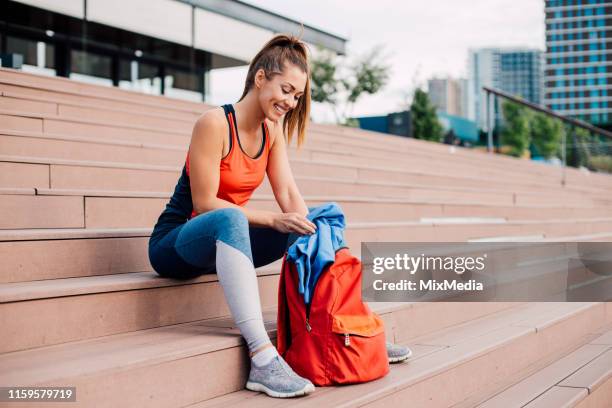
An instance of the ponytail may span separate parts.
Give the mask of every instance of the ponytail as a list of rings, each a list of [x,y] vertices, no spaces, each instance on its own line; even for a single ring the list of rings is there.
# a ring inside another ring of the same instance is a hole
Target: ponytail
[[[239,100],[240,102],[254,86],[255,75],[259,69],[263,69],[266,77],[269,81],[275,75],[282,73],[285,62],[292,63],[302,70],[307,76],[305,89],[295,108],[286,113],[283,122],[283,132],[289,143],[296,128],[298,133],[297,142],[299,148],[304,142],[306,128],[310,114],[310,79],[309,62],[306,44],[292,35],[278,34],[268,41],[252,60],[250,64],[246,79],[243,93]]]

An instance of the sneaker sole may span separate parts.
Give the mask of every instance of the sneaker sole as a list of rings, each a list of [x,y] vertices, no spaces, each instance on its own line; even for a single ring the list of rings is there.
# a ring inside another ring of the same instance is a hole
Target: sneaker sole
[[[264,385],[260,383],[252,382],[248,381],[246,384],[246,388],[252,391],[260,392],[264,392],[269,396],[277,398],[288,398],[306,395],[316,390],[312,384],[307,384],[303,389],[293,392],[284,393],[275,391],[270,389]]]
[[[412,350],[411,352],[407,354],[402,356],[394,357],[388,359],[389,363],[393,363],[400,362],[407,360],[412,354]]]

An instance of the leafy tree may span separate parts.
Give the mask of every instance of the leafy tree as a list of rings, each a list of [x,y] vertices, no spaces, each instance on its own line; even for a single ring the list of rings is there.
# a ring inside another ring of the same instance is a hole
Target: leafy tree
[[[443,128],[437,117],[436,110],[432,103],[430,101],[427,93],[419,88],[417,88],[414,93],[413,99],[410,110],[413,137],[419,139],[435,141],[439,142],[443,137]]]
[[[541,113],[534,113],[532,117],[530,129],[531,142],[540,155],[547,159],[553,157],[556,153],[560,151],[560,146],[561,140],[564,130],[561,122],[546,115]]]
[[[390,66],[386,63],[380,55],[383,47],[376,47],[351,63],[347,63],[345,59],[341,60],[334,54],[319,47],[317,56],[311,59],[311,93],[313,101],[330,104],[337,123],[355,125],[355,120],[350,120],[356,102],[365,94],[374,94],[380,91],[388,82]]]
[[[517,157],[522,157],[530,142],[530,134],[529,121],[530,113],[525,107],[510,101],[504,101],[502,105],[502,110],[505,122],[501,135],[501,141],[503,145],[507,145],[510,149],[508,154]]]
[[[580,127],[570,127],[570,131],[566,141],[567,157],[566,155],[567,164],[574,167],[578,167],[583,166],[588,167],[591,157],[589,146],[594,140],[589,131]]]

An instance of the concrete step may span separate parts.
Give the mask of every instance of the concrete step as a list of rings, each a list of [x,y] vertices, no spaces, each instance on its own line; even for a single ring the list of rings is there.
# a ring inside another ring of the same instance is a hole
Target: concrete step
[[[158,127],[151,127],[151,120],[147,115],[137,122],[135,114],[126,116],[130,120],[118,121],[114,120],[99,109],[94,110],[89,114],[83,113],[66,116],[55,114],[41,113],[37,114],[29,111],[18,111],[19,104],[11,103],[13,110],[0,111],[7,115],[16,115],[26,117],[43,119],[45,132],[66,133],[74,135],[98,135],[106,137],[113,137],[113,132],[117,134],[115,138],[136,137],[137,141],[160,142],[160,139],[150,139],[160,137],[163,142],[172,144],[180,141],[181,147],[189,143],[184,140],[190,135],[193,120],[184,122],[184,129],[178,133],[176,123],[167,124],[167,138],[163,137],[165,132]],[[346,145],[341,149],[335,149],[336,151],[349,152],[362,142],[362,152],[370,156],[376,157],[376,153],[380,148],[380,141],[374,146],[367,144],[372,142],[358,140],[354,138],[346,140]],[[530,172],[545,178],[550,177],[554,180],[559,180],[560,171],[546,166],[542,167],[535,167],[529,166]],[[488,167],[492,172],[499,170],[508,178],[508,170],[517,171],[517,163],[500,165],[504,162],[492,161]],[[405,151],[413,156],[413,161],[423,160],[426,165],[432,153],[425,151],[418,154],[414,151]],[[322,143],[329,142],[329,138],[324,138],[317,134],[315,130],[311,130],[309,137],[317,145]],[[452,163],[472,165],[474,157],[462,161],[462,155],[454,155]],[[378,158],[384,158],[388,155],[394,156],[399,153],[393,150],[387,150],[386,152],[380,151]],[[324,150],[317,153],[323,160],[330,151],[329,147],[318,146]],[[143,140],[144,134],[137,132],[148,129],[150,135],[148,139]],[[111,111],[112,113],[126,115],[124,112]],[[485,156],[479,158],[486,161],[490,159]],[[578,173],[579,178],[584,179],[584,174]],[[443,159],[439,154],[434,159]],[[84,109],[75,105],[74,109]],[[445,153],[444,158],[448,158],[449,154]],[[608,183],[608,179],[601,179]]]
[[[4,154],[8,156],[20,156],[87,161],[108,161],[112,163],[148,164],[155,165],[182,167],[186,154],[186,148],[166,145],[158,145],[112,140],[95,139],[95,143],[87,138],[68,136],[52,136],[27,132],[9,131],[0,131],[0,146]],[[587,193],[605,198],[611,195],[602,193],[600,189],[581,186],[562,188],[551,183],[543,183],[535,185],[508,180],[516,190],[528,193],[548,191],[553,194],[566,193],[582,194]],[[502,189],[495,184],[487,183],[485,179],[479,179],[481,185],[479,189],[503,192],[508,188]],[[460,188],[462,180],[456,176],[446,178],[446,185]],[[310,161],[309,152],[305,151],[296,155],[294,160],[305,162]],[[351,161],[358,166],[362,165],[362,158],[351,156]],[[467,177],[471,185],[475,184],[473,176]],[[420,184],[424,188],[432,183]],[[469,187],[475,190],[478,187]]]
[[[0,188],[0,229],[39,228],[112,228],[149,227],[154,225],[169,199],[171,193],[155,192],[145,193],[136,191],[78,190],[31,188]],[[447,200],[443,201],[445,191],[439,191],[436,197],[431,191],[414,191],[413,199],[367,196],[333,195],[310,195],[310,188],[302,189],[303,196],[310,207],[334,201],[342,207],[347,220],[379,221],[410,220],[426,222],[471,222],[481,220],[492,222],[505,222],[509,220],[540,220],[566,218],[600,218],[608,216],[611,212],[610,207],[548,207],[523,205],[503,206],[484,199],[477,205],[477,197],[471,202],[466,199],[453,200],[451,193],[447,192]],[[271,192],[266,194],[264,190],[254,194],[249,203],[249,208],[281,212]],[[368,193],[368,184],[358,187],[354,186],[353,191]],[[341,188],[336,194],[344,193]],[[422,197],[414,197],[419,192]]]
[[[117,89],[111,89],[94,85],[73,83],[62,78],[50,78],[9,70],[2,70],[0,74],[0,85],[13,87],[4,91],[11,92],[22,90],[42,91],[67,98],[75,96],[92,98],[95,102],[94,106],[108,108],[118,103],[126,103],[122,108],[133,110],[142,108],[149,109],[155,108],[163,110],[154,113],[165,113],[174,110],[173,115],[179,112],[196,116],[211,106],[204,104],[175,100],[171,98],[148,95]],[[521,166],[529,167],[536,172],[541,171],[558,173],[558,170],[546,165],[527,160],[521,160],[501,155],[488,155],[469,149],[449,146],[419,140],[402,138],[358,129],[346,128],[331,125],[321,125],[312,123],[310,129],[319,132],[326,133],[335,137],[343,137],[348,141],[371,141],[379,145],[383,142],[390,146],[409,146],[410,151],[418,150],[442,153],[453,152],[454,158],[465,156],[480,162],[507,163],[516,167]],[[567,176],[570,181],[576,178],[585,178],[583,172],[569,168]],[[609,176],[592,173],[587,173],[588,178],[596,178],[609,183]],[[77,106],[83,106],[83,98],[76,101]]]
[[[126,113],[124,108],[123,111],[111,106],[104,107],[102,113],[98,103],[92,102],[84,104],[81,96],[77,96],[75,101],[66,100],[66,95],[60,100],[48,95],[46,99],[37,95],[32,93],[40,90],[27,88],[20,88],[9,85],[0,85],[0,91],[5,98],[11,99],[13,110],[19,110],[20,105],[13,100],[19,100],[32,101],[35,103],[47,102],[51,101],[52,106],[59,102],[65,102],[67,111],[63,116],[80,118],[85,117],[96,117],[97,115],[104,119],[116,121],[120,119],[112,115],[123,115],[124,122],[128,124],[132,124],[141,119],[142,124],[150,124],[152,119],[159,120],[160,117],[167,117],[168,116],[156,111],[149,113],[136,112],[136,114],[132,113]],[[528,166],[532,172],[544,174],[551,174],[557,180],[559,172],[547,166],[534,166],[528,161],[517,161],[505,163],[504,160],[499,160],[495,157],[491,157],[465,149],[454,147],[447,147],[454,157],[454,161],[460,161],[464,158],[472,161],[477,158],[480,162],[487,162],[489,168],[495,168],[507,164],[512,166],[515,170],[517,165],[521,166],[525,163],[529,163]],[[434,153],[438,154],[441,153],[448,155],[444,148],[433,148],[428,145],[436,145],[433,143],[415,143],[411,141],[414,145],[410,151],[415,154],[415,147],[417,152],[422,153],[417,156],[420,156]],[[332,128],[313,125],[310,128],[316,130],[321,129],[327,133],[339,138],[347,136]],[[353,136],[349,141],[347,138],[347,145],[350,149],[355,145],[355,141],[359,143],[363,141],[367,143],[371,132],[364,132],[357,141]],[[381,135],[377,134],[378,144],[369,146],[367,151],[371,153],[372,149],[380,149],[380,143]],[[194,119],[194,115],[190,115],[182,119],[191,125]],[[320,145],[325,140],[329,140],[329,136],[325,139],[317,140],[317,145]],[[55,105],[56,109],[53,113],[58,114],[60,110],[60,105]],[[167,127],[171,129],[176,129],[175,124],[171,123]],[[80,110],[90,108],[89,112],[81,112]],[[73,109],[79,110],[78,115],[71,111]],[[390,143],[397,138],[385,140]],[[397,150],[387,150],[388,154]],[[171,117],[171,121],[175,121],[176,117]],[[42,113],[48,113],[47,110],[42,110]],[[2,91],[3,87],[11,87]],[[478,154],[478,158],[474,157],[474,153]],[[23,110],[28,110],[25,106]],[[309,135],[309,140],[313,137]],[[314,135],[317,133],[310,132]],[[21,89],[25,92],[20,92]]]
[[[163,278],[152,272],[135,272],[120,274],[0,284],[0,322],[6,333],[3,343],[0,347],[0,353],[15,351],[78,340],[217,317],[229,313],[216,275],[206,275],[188,280],[178,280]],[[260,296],[263,307],[272,307],[276,305],[278,278],[281,264],[280,260],[257,269],[260,288]],[[558,263],[554,258],[550,263],[550,278],[554,279],[555,267]],[[514,282],[512,288],[519,291],[528,290],[519,286]],[[123,310],[134,310],[133,314],[124,314]],[[410,319],[412,331],[417,323]],[[568,273],[565,264],[565,272],[561,270],[563,277]],[[351,251],[358,257],[360,251]],[[496,291],[503,291],[501,284]]]
[[[132,124],[123,127],[109,120],[96,120],[79,118],[65,118],[54,115],[32,114],[21,112],[22,119],[33,119],[42,118],[44,125],[44,134],[24,133],[26,129],[19,129],[25,125],[15,124],[12,128],[7,125],[2,132],[7,134],[2,142],[8,154],[28,154],[29,149],[36,150],[32,143],[44,138],[47,145],[65,145],[68,150],[79,150],[81,156],[101,155],[83,146],[83,142],[100,140],[96,144],[103,144],[103,149],[112,149],[112,141],[125,145],[114,148],[119,150],[119,157],[135,147],[124,143],[151,144],[158,145],[157,151],[164,145],[175,150],[180,147],[185,152],[189,143],[190,131],[178,133],[169,133],[154,127]],[[435,172],[437,167],[432,165],[432,161],[444,161],[444,169],[450,166],[459,173],[473,174],[475,169],[474,163],[470,161],[448,160],[448,157],[423,155],[412,152],[377,151],[367,145],[355,153],[355,142],[331,149],[324,146],[318,146],[317,138],[322,139],[315,132],[310,133],[314,144],[299,152],[293,149],[288,150],[291,157],[351,164],[361,163],[373,166],[395,160],[398,166],[406,170],[431,169]],[[516,165],[500,167],[492,164],[484,177],[494,180],[501,178],[528,183],[559,183],[561,174],[559,170],[545,174],[539,171],[530,171],[531,175],[518,172]],[[140,160],[162,164],[169,161],[173,163],[175,157],[172,153],[166,158],[162,158],[155,162],[157,156],[152,153]],[[60,146],[46,146],[59,154],[64,150]],[[592,182],[582,174],[580,180],[584,183]],[[18,135],[28,138],[36,140],[18,140]],[[410,155],[411,161],[405,161],[406,155]],[[0,114],[12,113],[0,110]],[[177,162],[182,161],[183,157],[177,158]],[[607,187],[610,180],[605,179]],[[538,173],[538,178],[532,177]]]
[[[5,97],[19,99],[26,101],[34,101],[44,103],[49,103],[57,105],[64,104],[72,106],[91,107],[113,111],[125,112],[142,115],[149,115],[161,118],[167,118],[175,120],[194,120],[201,114],[195,110],[189,110],[185,111],[176,109],[162,107],[148,104],[148,105],[99,97],[94,94],[85,95],[46,90],[37,87],[19,86],[3,82],[2,73],[0,73],[0,96]]]
[[[133,272],[133,273],[0,284],[0,320],[4,335],[0,347],[0,354],[15,351],[139,330],[219,317],[230,314],[216,274],[210,274],[187,280],[163,278],[154,272]],[[281,263],[278,261],[257,270],[261,303],[266,309],[277,305],[277,289]]]
[[[144,330],[0,355],[0,384],[36,385],[53,384],[57,386],[68,384],[77,387],[77,406],[91,406],[93,400],[97,406],[117,406],[120,397],[122,406],[183,406],[243,389],[248,367],[243,342],[230,318],[220,318]],[[472,336],[463,329],[456,332],[456,337],[473,338],[499,328],[491,323],[504,318],[503,323],[516,322],[515,329],[526,336],[535,334],[534,327],[518,327],[523,313],[542,314],[544,308],[533,308],[520,312],[514,304],[476,304],[430,303],[416,304],[374,303],[370,306],[385,320],[387,339],[404,343],[427,336],[433,332],[439,333],[450,326],[459,328],[470,322],[482,332]],[[422,352],[442,351],[446,346],[427,346],[425,341],[414,342],[415,351]],[[271,337],[275,336],[275,311],[269,309],[264,315]],[[589,319],[601,309],[594,305],[588,310],[582,310],[581,316]],[[431,313],[440,313],[441,321],[431,322]],[[109,393],[104,390],[113,382],[117,392]],[[574,320],[566,310],[565,319]],[[574,339],[565,338],[560,341],[570,341]],[[442,356],[438,356],[438,361],[442,362]]]
[[[3,261],[0,271],[0,282],[18,282],[66,277],[90,276],[152,270],[148,260],[148,241],[152,228],[71,229],[32,229],[0,230],[0,257]],[[516,236],[525,242],[525,235],[536,239],[561,237],[566,238],[598,235],[607,241],[612,230],[612,219],[563,219],[558,220],[526,220],[495,223],[483,221],[464,223],[401,221],[389,222],[348,222],[345,232],[345,241],[353,253],[359,253],[362,242],[394,241],[401,242],[462,242],[484,240],[509,241],[508,237]]]
[[[601,332],[593,333],[592,338],[587,344],[581,345],[555,360],[541,366],[535,365],[518,381],[488,397],[478,396],[457,407],[477,406],[483,408],[513,406],[530,408],[586,406],[597,407],[605,407],[612,399],[612,328],[608,327]]]
[[[0,146],[5,155],[49,157],[64,159],[125,162],[160,165],[180,165],[184,162],[189,140],[183,137],[180,144],[157,144],[149,140],[125,140],[124,135],[120,138],[63,135],[49,132],[42,133],[0,129]],[[398,170],[413,171],[433,167],[432,174],[441,174],[441,167],[444,166],[444,174],[472,174],[474,164],[463,164],[448,161],[444,158],[434,158],[422,157],[412,154],[410,160],[406,162],[406,155],[398,154],[356,154],[345,149],[331,153],[329,149],[319,146],[305,148],[298,152],[294,149],[289,149],[289,154],[292,159],[323,161],[340,164],[378,166],[383,162],[387,167],[392,166]],[[528,186],[534,182],[533,175],[518,173],[508,174],[508,169],[490,169],[486,176],[489,180],[504,177],[507,181],[522,182]],[[556,174],[553,179],[549,177],[540,177],[536,179],[539,184],[553,185],[558,184],[560,178]],[[435,166],[436,160],[440,162],[440,166]],[[160,141],[165,141],[163,136]]]
[[[36,174],[27,176],[39,180],[42,185],[23,186],[23,182],[0,185],[0,188],[29,187],[43,188],[146,191],[173,191],[182,167],[145,165],[140,164],[87,161],[47,158],[0,155],[0,160],[11,174],[17,170],[17,166],[11,163],[48,165],[49,175],[47,184],[41,177],[41,167],[26,168]],[[437,185],[447,186],[452,184],[467,188],[459,194],[453,189],[452,201],[465,200],[470,203],[482,202],[483,197],[476,194],[483,180],[464,178],[450,179],[446,176],[435,176],[403,171],[391,168],[344,165],[295,159],[291,165],[296,176],[313,177],[332,177],[351,183],[358,181],[368,183],[395,183],[422,184],[432,181]],[[611,204],[612,200],[581,194],[569,194],[562,191],[557,193],[543,192],[505,192],[486,193],[491,201],[504,205],[517,204],[532,205],[546,205],[557,200],[568,206],[590,206]],[[449,200],[449,194],[438,188],[414,188],[408,192],[415,198],[438,199]],[[304,187],[316,190],[320,183],[312,179],[310,185]],[[6,176],[6,182],[12,182],[17,176]]]
[[[87,191],[79,190],[27,189],[8,189],[0,191],[0,229],[47,228],[132,228],[153,226],[168,202],[169,194],[157,193],[143,193],[123,194],[119,192]],[[606,218],[610,213],[610,207],[594,207],[580,208],[554,207],[549,209],[540,207],[520,206],[527,217],[507,217],[508,212],[513,212],[514,207],[505,207],[483,201],[479,207],[497,209],[498,217],[487,216],[472,209],[471,217],[466,213],[449,216],[457,205],[447,204],[433,197],[424,197],[419,200],[346,196],[317,196],[303,195],[309,206],[315,206],[334,201],[341,206],[348,221],[392,222],[400,219],[408,221],[412,220],[424,223],[472,223],[477,222],[505,223],[509,221],[558,219],[563,218],[583,219]],[[255,193],[248,204],[249,208],[279,212],[281,211],[272,194]],[[470,202],[465,200],[464,209]],[[527,208],[532,209],[528,214]],[[457,200],[460,204],[464,200]]]
[[[131,130],[139,130],[151,126],[149,117],[143,119],[141,123],[134,122],[133,115],[129,114],[130,121],[124,122],[126,132],[114,121],[102,115],[98,121],[93,120],[94,115],[60,116],[53,114],[30,114],[32,113],[20,112],[21,116],[32,118],[37,117],[43,118],[45,131],[41,134],[21,132],[17,129],[2,129],[4,134],[13,136],[13,140],[6,137],[2,147],[9,154],[28,154],[28,139],[17,145],[16,136],[35,138],[31,143],[45,138],[48,145],[52,139],[61,142],[73,150],[83,143],[89,141],[99,144],[105,144],[104,148],[111,148],[110,143],[123,144],[128,143],[145,144],[160,143],[171,149],[181,148],[185,152],[190,140],[191,129],[183,129],[178,135],[176,123],[169,123],[167,132],[160,132],[159,126],[151,127],[148,138],[138,132],[132,135]],[[329,139],[312,131],[309,134],[309,143],[299,153],[293,148],[289,148],[290,156],[320,160],[331,160],[341,162],[355,162],[355,156],[364,157],[367,164],[376,165],[382,161],[387,162],[397,159],[398,165],[408,168],[430,168],[433,161],[444,161],[445,167],[452,166],[468,172],[474,168],[474,161],[453,157],[452,161],[447,160],[449,155],[437,155],[412,151],[399,151],[388,149],[381,149],[380,144],[375,145],[371,143],[352,140],[344,142],[331,143]],[[498,164],[490,163],[488,176],[493,178],[502,176],[507,179],[521,179],[527,182],[534,180],[516,171],[516,166],[511,167],[507,165],[501,168]],[[551,172],[533,171],[529,173],[539,174],[538,180],[560,181],[560,172]],[[143,157],[144,162],[149,163],[166,164],[153,157]],[[54,124],[64,127],[65,134],[61,132],[54,133]],[[80,155],[96,154],[85,149]],[[98,131],[90,129],[92,124],[98,127]],[[170,154],[166,161],[174,160],[174,156]],[[411,157],[411,161],[405,161],[406,154]],[[104,131],[98,138],[94,137],[100,131]],[[21,105],[12,103],[16,110]],[[180,156],[174,164],[179,162],[184,158]],[[115,147],[121,155],[120,147]],[[76,156],[87,160],[87,157]],[[55,150],[62,151],[58,146]],[[17,114],[18,110],[11,113]]]
[[[292,406],[300,407],[321,406],[347,407],[366,406],[404,406],[408,402],[411,407],[449,407],[461,402],[486,387],[491,387],[533,363],[544,359],[562,355],[568,347],[574,347],[588,342],[606,319],[611,320],[605,304],[532,303],[506,310],[420,337],[404,340],[415,352],[413,359],[406,363],[392,366],[390,374],[379,380],[358,385],[317,388],[312,395],[292,401]],[[281,407],[283,402],[260,395],[253,395],[250,391],[243,390],[195,404],[189,407],[206,408],[226,406],[247,407]]]
[[[62,94],[73,94],[85,96],[95,95],[97,99],[104,99],[115,102],[124,102],[164,108],[173,110],[193,112],[199,112],[204,104],[182,100],[164,96],[162,97],[124,90],[114,87],[109,87],[78,82],[67,78],[43,76],[12,69],[0,68],[0,83],[45,90],[56,92]]]

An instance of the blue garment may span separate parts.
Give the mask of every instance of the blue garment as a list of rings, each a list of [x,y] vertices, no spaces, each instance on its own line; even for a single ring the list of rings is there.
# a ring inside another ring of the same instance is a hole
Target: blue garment
[[[295,263],[299,282],[298,287],[299,293],[304,296],[305,304],[309,304],[317,281],[324,269],[335,261],[335,252],[340,248],[345,246],[344,237],[345,219],[341,208],[336,202],[330,202],[317,207],[309,207],[307,218],[317,226],[317,230],[314,234],[301,236],[288,248],[287,260]]]

